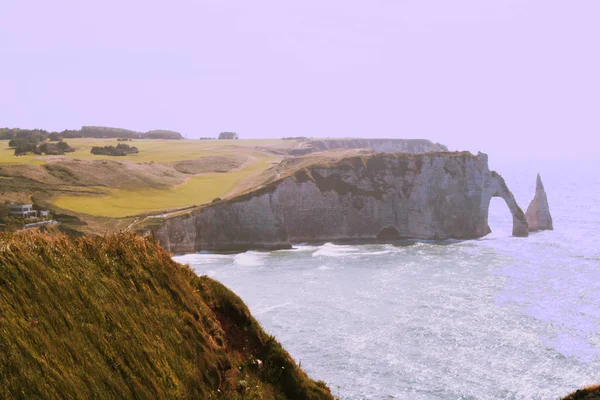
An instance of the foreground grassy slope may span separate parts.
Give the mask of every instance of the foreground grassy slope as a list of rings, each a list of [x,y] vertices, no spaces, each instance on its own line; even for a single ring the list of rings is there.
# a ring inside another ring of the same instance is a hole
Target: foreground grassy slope
[[[600,400],[600,385],[595,386],[591,386],[577,391],[562,399],[563,400]]]
[[[149,239],[138,236],[121,234],[73,239],[62,236],[28,232],[0,237],[0,392],[0,398],[130,398],[323,399],[333,398],[324,384],[311,381],[274,339],[263,331],[240,299],[220,284],[206,277],[198,277],[188,268],[173,262],[165,251]]]

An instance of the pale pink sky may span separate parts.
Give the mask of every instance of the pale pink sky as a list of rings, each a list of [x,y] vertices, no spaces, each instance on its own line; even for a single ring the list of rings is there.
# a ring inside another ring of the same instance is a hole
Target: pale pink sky
[[[564,159],[583,154],[591,157],[600,152],[600,0],[436,0],[320,0],[188,1],[42,0],[34,1],[0,0],[0,126],[59,130],[87,125],[105,125],[139,130],[172,129],[191,137],[214,136],[225,130],[237,131],[244,138],[299,136],[427,138],[447,144],[452,149],[482,150],[500,157]]]

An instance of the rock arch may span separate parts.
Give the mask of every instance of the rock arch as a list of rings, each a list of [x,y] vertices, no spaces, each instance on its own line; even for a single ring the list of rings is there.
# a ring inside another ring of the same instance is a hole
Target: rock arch
[[[503,199],[507,205],[513,217],[513,236],[520,237],[527,237],[529,234],[529,229],[526,215],[518,205],[512,193],[508,188],[503,177],[494,171],[490,172],[492,176],[491,197],[499,197]]]

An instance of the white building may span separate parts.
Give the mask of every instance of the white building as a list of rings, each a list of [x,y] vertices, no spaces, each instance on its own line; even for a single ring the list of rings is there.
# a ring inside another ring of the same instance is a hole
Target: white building
[[[36,218],[37,216],[37,211],[33,209],[33,205],[29,204],[25,204],[27,205],[10,205],[9,208],[9,215],[14,216],[25,218]]]

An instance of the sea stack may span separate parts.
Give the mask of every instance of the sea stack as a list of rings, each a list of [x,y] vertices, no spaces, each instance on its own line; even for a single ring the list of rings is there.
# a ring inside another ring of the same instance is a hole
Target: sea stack
[[[536,193],[526,212],[526,217],[529,227],[530,232],[545,230],[553,230],[553,223],[549,208],[547,197],[540,175],[537,175]]]

